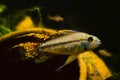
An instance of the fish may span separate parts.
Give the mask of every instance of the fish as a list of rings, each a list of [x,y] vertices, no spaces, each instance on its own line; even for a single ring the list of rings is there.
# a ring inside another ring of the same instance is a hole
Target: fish
[[[48,19],[53,21],[60,22],[64,21],[64,18],[59,15],[52,16],[48,15]]]
[[[73,31],[72,32],[71,34],[67,34],[62,36],[56,37],[55,39],[49,40],[43,43],[39,46],[38,47],[38,52],[45,52],[53,54],[62,55],[68,55],[68,57],[64,64],[56,69],[56,71],[60,72],[63,67],[69,64],[75,60],[76,58],[77,60],[77,56],[82,53],[86,51],[90,51],[95,49],[96,48],[101,44],[101,40],[97,37],[93,35],[83,32],[74,31],[70,30],[71,31],[67,31],[69,32]]]

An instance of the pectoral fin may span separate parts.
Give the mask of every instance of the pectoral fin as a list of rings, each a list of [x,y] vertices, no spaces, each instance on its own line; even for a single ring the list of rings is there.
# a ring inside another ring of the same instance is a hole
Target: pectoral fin
[[[77,55],[70,55],[67,59],[64,64],[56,69],[56,71],[60,72],[63,67],[69,64],[74,61],[77,57]]]

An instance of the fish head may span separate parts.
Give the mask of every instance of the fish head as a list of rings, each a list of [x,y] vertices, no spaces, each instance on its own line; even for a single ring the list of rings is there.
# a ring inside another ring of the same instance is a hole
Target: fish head
[[[88,50],[86,51],[90,50],[93,50],[98,47],[101,43],[101,40],[97,37],[93,35],[90,35],[88,34],[85,39],[82,40],[80,44],[80,45],[84,50],[84,51]]]

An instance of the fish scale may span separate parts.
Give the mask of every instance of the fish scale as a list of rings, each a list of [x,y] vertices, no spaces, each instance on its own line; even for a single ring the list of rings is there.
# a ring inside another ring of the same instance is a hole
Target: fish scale
[[[53,45],[48,47],[48,46],[42,47],[40,48],[41,50],[40,51],[42,51],[42,52],[47,52],[52,54],[60,54],[60,55],[72,55],[72,54],[77,54],[77,53],[80,53],[84,51],[82,48],[80,49],[79,44],[80,44],[80,41],[76,41],[71,43],[65,43],[61,45],[61,44],[58,44],[58,45]],[[77,49],[77,50],[76,49]],[[75,51],[76,50],[76,51]]]
[[[46,42],[41,45],[41,47],[43,47],[49,45],[60,43],[64,43],[62,42],[66,43],[64,42],[74,41],[86,38],[87,36],[88,38],[88,34],[87,33],[79,32],[78,33],[74,33],[66,35],[63,36],[52,40]]]

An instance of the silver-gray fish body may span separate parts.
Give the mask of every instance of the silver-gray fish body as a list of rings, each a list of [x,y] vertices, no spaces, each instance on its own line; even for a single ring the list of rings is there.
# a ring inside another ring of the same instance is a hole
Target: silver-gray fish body
[[[92,45],[94,43],[100,42],[100,40],[96,37],[92,35],[86,34],[88,33],[80,32],[77,32],[70,34],[59,37],[52,40],[50,40],[42,44],[39,48],[40,48],[39,51],[51,53],[56,54],[65,55],[69,55],[81,53],[85,51],[84,48],[84,46],[80,44],[83,42],[86,42],[84,43],[88,44],[88,38],[92,36],[95,42],[93,42],[92,44],[88,45],[88,47],[91,47]],[[94,48],[95,48],[100,44],[95,44],[93,48],[92,46],[91,50]]]

